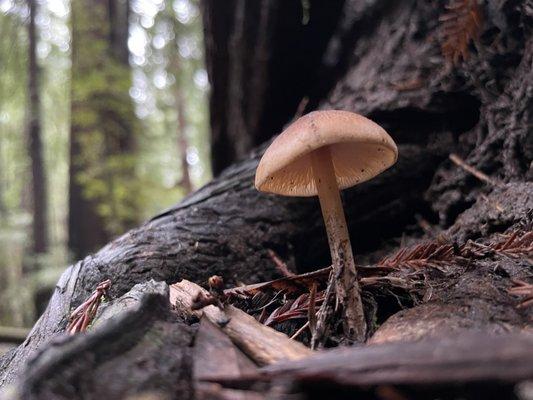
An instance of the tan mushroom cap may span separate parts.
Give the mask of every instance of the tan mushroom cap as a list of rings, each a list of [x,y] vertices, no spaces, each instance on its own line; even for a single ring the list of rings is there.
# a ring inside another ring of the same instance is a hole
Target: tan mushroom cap
[[[398,151],[395,143],[385,130],[372,121],[360,115],[351,112],[336,110],[312,112],[295,121],[274,140],[264,154],[256,170],[255,185],[258,190],[289,196],[316,196],[317,192],[309,154],[313,151],[324,146],[329,146],[339,189],[344,189],[369,180],[396,163]]]

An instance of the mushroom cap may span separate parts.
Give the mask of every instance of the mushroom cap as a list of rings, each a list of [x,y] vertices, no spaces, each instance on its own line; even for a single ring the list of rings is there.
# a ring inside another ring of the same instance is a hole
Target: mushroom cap
[[[255,187],[259,190],[289,196],[316,196],[317,192],[311,162],[310,153],[318,148],[329,146],[338,185],[341,190],[369,180],[396,163],[398,153],[396,145],[384,129],[372,121],[360,115],[348,111],[330,110],[328,111],[314,111],[300,118],[289,126],[273,141],[264,154],[257,168],[255,179]]]

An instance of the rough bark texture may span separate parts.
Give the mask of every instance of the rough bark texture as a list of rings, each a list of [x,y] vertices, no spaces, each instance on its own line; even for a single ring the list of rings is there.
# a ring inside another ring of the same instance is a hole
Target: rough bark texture
[[[399,145],[399,164],[376,179],[343,193],[357,263],[373,263],[399,246],[435,237],[460,245],[473,238],[484,244],[497,239],[501,233],[520,229],[531,232],[533,212],[532,156],[531,113],[533,41],[531,34],[533,7],[525,0],[486,1],[481,4],[484,20],[476,47],[469,50],[469,58],[455,67],[446,64],[440,49],[440,23],[447,1],[432,2],[409,0],[401,2],[348,0],[339,5],[341,11],[327,17],[328,27],[315,30],[325,42],[311,71],[322,81],[310,95],[309,107],[349,109],[365,114],[385,126]],[[113,280],[111,298],[121,297],[135,285],[152,279],[173,282],[183,277],[201,284],[212,274],[222,275],[228,284],[256,282],[277,276],[277,269],[266,251],[273,248],[294,270],[305,271],[329,264],[327,243],[316,199],[288,199],[256,192],[253,186],[253,174],[263,147],[175,206],[69,268],[62,277],[47,310],[23,345],[0,360],[0,384],[13,383],[23,398],[38,398],[42,385],[58,385],[65,380],[60,371],[45,378],[25,363],[39,353],[53,350],[50,343],[64,328],[69,309],[77,305],[105,278]],[[508,293],[512,278],[531,280],[530,255],[515,257],[489,253],[467,265],[452,263],[443,270],[422,270],[426,280],[414,301],[399,301],[394,293],[363,292],[366,313],[374,317],[371,342],[379,343],[438,337],[444,353],[448,351],[444,337],[466,335],[465,331],[477,330],[494,335],[531,330],[532,307],[516,309],[519,299]],[[282,86],[266,68],[251,64],[245,49],[261,48],[255,28],[263,27],[271,44],[297,52],[289,28],[301,24],[301,14],[295,12],[273,13],[269,24],[255,23],[250,32],[251,16],[286,7],[301,7],[302,2],[232,2],[226,5],[204,0],[208,64],[214,91],[211,101],[213,134],[229,146],[237,145],[229,135],[241,131],[243,109],[256,109],[250,115],[272,118],[258,137],[265,138],[291,118],[303,91],[280,103],[279,91],[295,88],[302,74],[294,72],[286,78],[290,85]],[[461,369],[470,381],[429,392],[432,397],[480,397],[488,393],[516,396],[529,389],[519,382],[532,376],[529,369],[505,367],[506,379],[493,379],[505,349],[516,351],[516,365],[531,365],[530,341],[513,335],[510,342],[480,341],[487,368],[482,378],[474,377],[478,362],[465,356]],[[88,339],[96,349],[108,343],[95,332],[71,339],[71,354],[85,354]],[[472,166],[489,175],[494,184],[486,184],[446,159],[455,152]],[[256,72],[264,92],[241,92],[252,70]],[[121,351],[106,352],[118,373],[129,369]],[[86,391],[97,392],[99,380],[92,368],[85,369]],[[132,325],[123,330],[110,322],[100,329],[142,336],[143,330]],[[382,380],[386,388],[399,385],[416,394],[417,382]],[[364,391],[366,398],[400,398],[396,392]],[[348,394],[341,381],[327,383],[328,394]],[[405,343],[378,348],[389,361]],[[278,51],[269,65],[292,65],[292,56],[283,57]],[[164,368],[154,368],[154,379],[177,379]],[[163,323],[193,334],[182,322],[164,319]],[[409,364],[394,364],[399,375],[414,373]],[[310,16],[320,18],[321,6],[311,0]],[[156,353],[151,362],[171,363],[170,357]],[[375,376],[389,376],[390,365],[375,369]],[[347,361],[348,378],[354,379],[355,362]],[[362,361],[365,350],[353,348],[354,360]],[[436,378],[450,369],[442,365],[434,368]],[[314,398],[320,391],[304,390],[302,398]],[[170,398],[181,398],[174,389],[164,392]],[[147,317],[141,312],[137,318],[160,318],[164,311]],[[189,345],[182,341],[177,352],[186,352]],[[193,369],[185,362],[181,364],[185,375]],[[267,389],[255,386],[253,396]],[[490,393],[482,383],[491,380]],[[255,143],[250,136],[244,148]],[[173,341],[169,331],[162,336]]]
[[[108,305],[94,322],[91,333],[87,335],[57,336],[48,347],[37,353],[28,365],[24,377],[24,384],[20,385],[10,393],[14,398],[43,399],[70,399],[74,398],[101,399],[118,399],[141,393],[147,395],[151,393],[173,393],[177,398],[192,399],[191,372],[191,346],[195,329],[188,326],[170,313],[168,298],[168,285],[151,281],[134,287],[130,292]]]
[[[98,283],[109,278],[113,283],[110,293],[113,297],[122,295],[134,285],[150,279],[174,282],[182,278],[205,284],[208,277],[215,274],[223,276],[228,284],[266,280],[279,275],[267,251],[273,248],[295,270],[297,266],[303,270],[329,263],[327,242],[317,199],[291,199],[259,193],[253,186],[253,178],[259,157],[258,153],[251,158],[227,170],[219,178],[190,196],[175,207],[111,243],[98,252],[70,267],[63,275],[46,311],[35,326],[29,341],[3,360],[11,359],[9,368],[3,370],[1,381],[10,381],[16,377],[28,357],[56,332],[60,332],[65,326],[68,312],[92,292]],[[394,168],[367,184],[346,192],[347,216],[351,232],[358,233],[365,232],[365,240],[353,238],[357,250],[376,248],[383,238],[397,235],[407,223],[414,222],[413,212],[424,210],[420,198],[431,177],[432,166],[444,157],[436,148],[431,151],[413,146],[404,146],[402,152],[406,155]],[[379,229],[388,218],[393,218],[398,223],[387,232]],[[410,185],[411,194],[396,198],[406,183]]]

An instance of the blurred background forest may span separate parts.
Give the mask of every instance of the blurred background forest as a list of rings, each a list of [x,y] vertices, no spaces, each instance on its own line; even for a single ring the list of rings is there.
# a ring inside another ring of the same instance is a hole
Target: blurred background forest
[[[21,327],[31,326],[46,304],[59,275],[70,262],[82,258],[148,217],[174,203],[210,178],[207,93],[209,84],[203,58],[202,24],[197,0],[75,0],[0,0],[0,326]]]

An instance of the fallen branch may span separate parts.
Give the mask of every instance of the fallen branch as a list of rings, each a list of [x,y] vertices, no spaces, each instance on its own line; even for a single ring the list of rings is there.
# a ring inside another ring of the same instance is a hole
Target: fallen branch
[[[311,355],[313,352],[300,343],[292,340],[285,335],[256,321],[253,317],[230,305],[225,305],[223,311],[213,305],[209,305],[200,310],[195,311],[191,309],[194,300],[201,292],[204,296],[208,296],[207,291],[194,283],[183,280],[170,286],[170,303],[188,316],[205,317],[221,329],[243,352],[260,365],[266,365],[283,360],[297,360]]]
[[[533,378],[533,338],[526,334],[512,334],[493,336],[480,332],[471,332],[457,337],[441,337],[412,342],[401,342],[367,346],[345,348],[319,352],[305,360],[279,363],[262,369],[258,373],[235,379],[216,379],[220,383],[243,387],[248,387],[259,381],[275,382],[281,380],[295,383],[305,393],[315,393],[320,388],[327,388],[328,398],[336,398],[339,393],[346,393],[342,388],[350,387],[352,395],[358,395],[357,389],[367,390],[384,385],[401,385],[422,396],[416,398],[439,398],[439,385],[446,387],[453,393],[463,393],[462,397],[457,395],[449,398],[464,397],[464,385],[472,385],[471,389],[475,387],[476,396],[467,398],[487,398],[494,387],[508,388],[504,396],[500,391],[498,398],[515,398],[507,395],[513,393],[514,384]]]
[[[465,161],[456,154],[453,153],[449,155],[449,159],[455,164],[461,168],[468,172],[480,180],[490,185],[495,186],[501,186],[501,183],[494,180],[484,173],[466,163]]]

